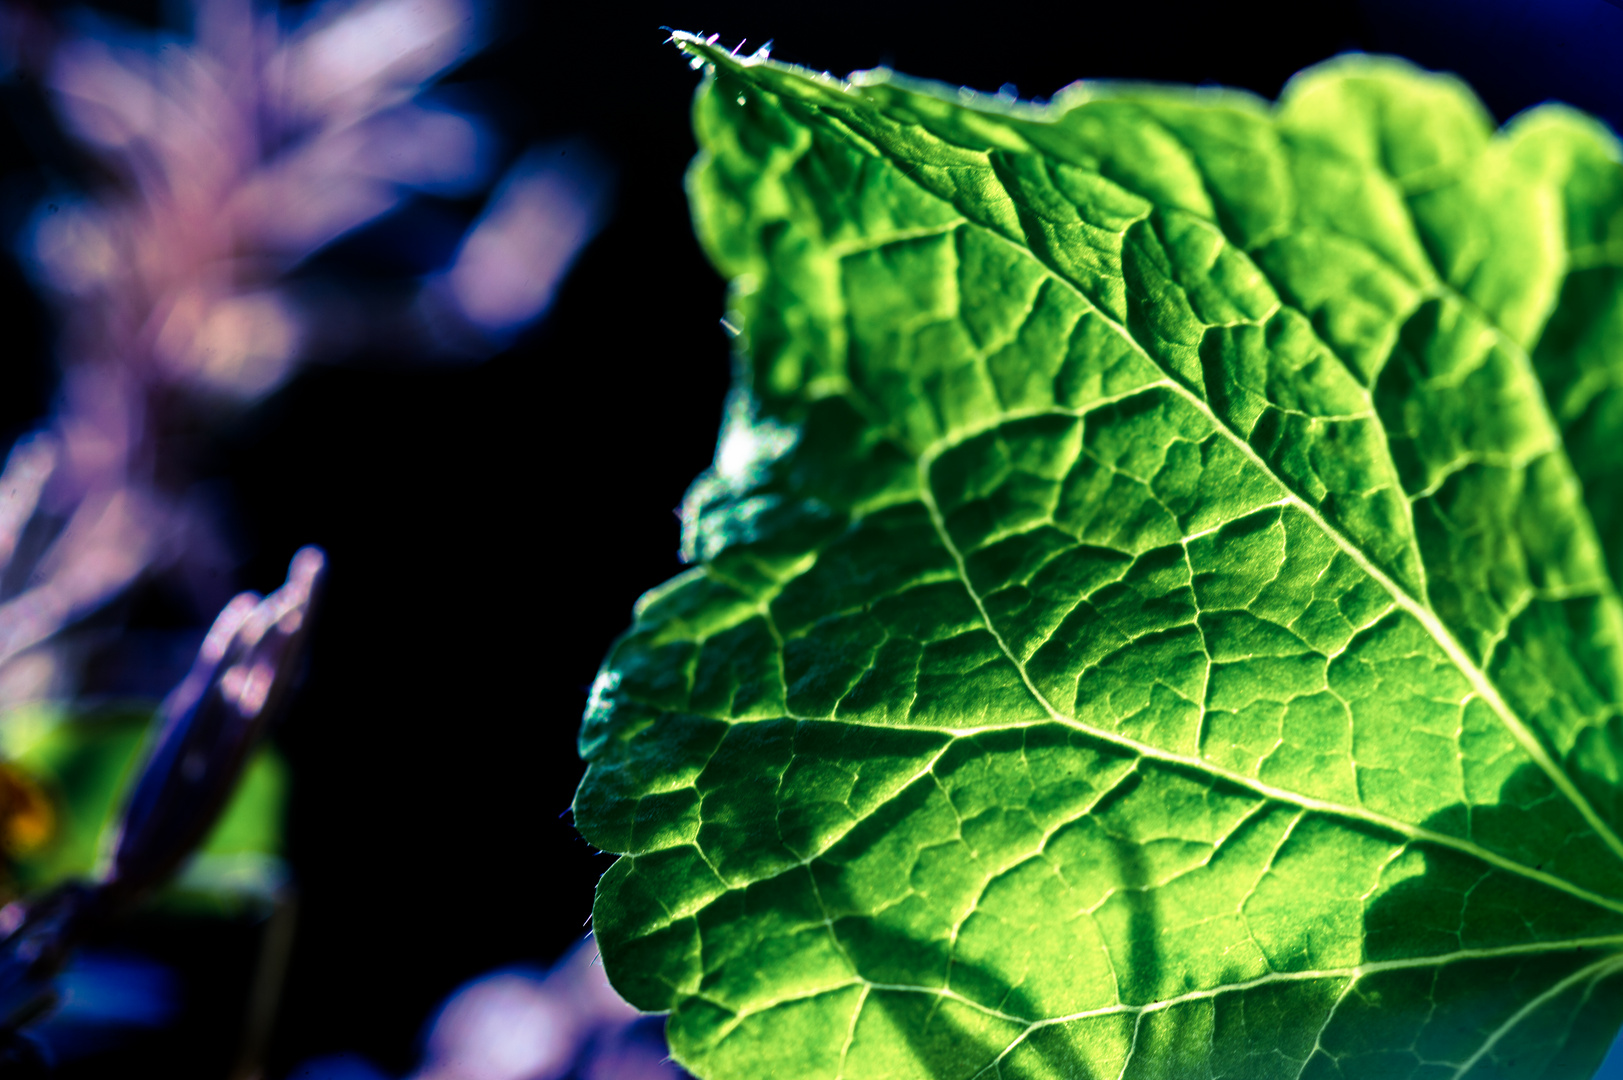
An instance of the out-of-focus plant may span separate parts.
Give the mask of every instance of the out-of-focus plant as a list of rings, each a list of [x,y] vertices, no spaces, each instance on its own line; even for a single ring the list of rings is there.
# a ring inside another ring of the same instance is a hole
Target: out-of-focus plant
[[[385,303],[327,280],[315,289],[287,277],[330,242],[395,209],[417,192],[468,197],[488,187],[498,139],[478,117],[424,95],[426,87],[478,47],[487,16],[469,0],[384,0],[326,5],[300,18],[238,0],[201,0],[191,40],[130,33],[81,16],[68,28],[13,9],[7,26],[14,68],[40,78],[65,127],[100,172],[86,191],[56,193],[42,203],[21,240],[24,259],[60,313],[62,381],[56,413],[44,430],[15,447],[0,484],[0,552],[6,580],[28,583],[0,606],[0,685],[12,699],[72,692],[62,653],[39,647],[146,576],[167,573],[188,585],[206,612],[223,600],[204,574],[229,559],[208,512],[186,497],[196,433],[281,384],[301,359],[386,344],[444,357],[482,356],[543,311],[569,262],[598,226],[606,206],[604,176],[585,154],[563,159],[539,149],[519,159],[465,238],[452,266],[423,280],[409,300]]]
[[[83,1027],[101,1028],[76,1007],[86,997],[114,1005],[101,1010],[101,1020],[160,1022],[169,1010],[166,996],[152,984],[153,964],[87,973],[82,964],[64,988],[64,967],[73,960],[75,949],[167,883],[217,823],[248,758],[284,708],[299,676],[327,559],[317,548],[304,548],[294,557],[285,586],[266,597],[244,592],[225,606],[205,637],[192,668],[158,708],[150,741],[116,813],[108,821],[106,859],[93,877],[80,876],[0,908],[0,1076],[35,1074],[50,1069],[53,1042],[78,1050],[86,1048]],[[254,1073],[259,1039],[251,1037],[239,1073]],[[256,1037],[265,1024],[257,1023],[250,1030]]]
[[[544,313],[563,274],[607,213],[608,175],[585,148],[534,147],[498,177],[502,141],[486,122],[432,85],[485,42],[494,20],[475,0],[379,0],[282,7],[243,0],[196,0],[190,36],[130,30],[83,11],[60,18],[35,5],[0,7],[0,38],[8,77],[38,84],[84,163],[84,178],[44,198],[17,239],[18,254],[58,315],[60,382],[51,417],[13,446],[0,475],[0,827],[11,895],[92,870],[146,723],[142,709],[86,714],[86,657],[128,647],[116,601],[155,581],[188,601],[200,633],[229,595],[234,558],[211,504],[193,494],[198,449],[206,435],[285,382],[301,362],[380,352],[418,361],[481,359]],[[421,194],[488,200],[447,265],[389,294],[298,274],[316,253]],[[232,858],[194,863],[182,882],[201,894],[266,896],[277,889],[282,767],[261,757],[204,849]]]

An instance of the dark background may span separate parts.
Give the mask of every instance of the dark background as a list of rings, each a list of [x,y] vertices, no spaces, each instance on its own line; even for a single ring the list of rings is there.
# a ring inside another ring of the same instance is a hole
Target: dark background
[[[964,8],[871,1],[773,5],[713,2],[531,4],[505,6],[496,43],[453,76],[494,109],[517,151],[532,141],[582,135],[612,162],[620,178],[614,220],[581,259],[548,320],[481,367],[399,370],[374,365],[310,369],[235,425],[202,462],[203,473],[226,497],[247,587],[274,588],[298,544],[318,542],[331,554],[332,583],[308,683],[278,741],[294,768],[289,849],[301,890],[298,932],[271,1064],[274,1077],[310,1055],[354,1050],[396,1075],[412,1067],[422,1024],[455,985],[496,965],[553,960],[584,933],[594,879],[609,863],[574,834],[566,810],[580,771],[573,742],[588,683],[639,594],[679,571],[677,506],[686,486],[709,463],[730,366],[721,283],[693,242],[680,180],[693,148],[686,112],[698,76],[665,40],[661,25],[774,44],[774,58],[838,72],[878,65],[989,90],[1012,81],[1025,97],[1047,96],[1079,76],[1225,83],[1273,96],[1295,70],[1350,48],[1395,52],[1466,77],[1501,119],[1549,97],[1571,101],[1623,127],[1623,10],[1598,0],[1562,2],[1148,3],[983,4]],[[168,1075],[219,1076],[234,1046],[251,939],[170,928],[153,940],[191,966],[194,1015],[213,1018],[163,1046]],[[341,245],[318,270],[403,278],[431,267],[476,206],[426,202]],[[16,432],[49,407],[49,325],[11,265],[3,283],[10,300],[0,428]],[[26,93],[13,89],[0,152],[9,221],[37,188],[45,139]],[[162,20],[158,3],[99,4],[142,23]]]

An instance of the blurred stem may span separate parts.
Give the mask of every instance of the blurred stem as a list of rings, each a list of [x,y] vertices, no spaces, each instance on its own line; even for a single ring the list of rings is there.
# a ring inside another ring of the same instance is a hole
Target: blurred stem
[[[246,1011],[242,1049],[237,1062],[229,1075],[229,1080],[262,1080],[264,1061],[278,1010],[295,933],[298,901],[297,893],[293,886],[287,885],[277,891],[274,906],[266,924]]]

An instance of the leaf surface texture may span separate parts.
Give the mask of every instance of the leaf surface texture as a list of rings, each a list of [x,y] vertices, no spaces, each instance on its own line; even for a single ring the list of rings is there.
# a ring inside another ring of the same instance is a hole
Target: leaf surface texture
[[[1237,92],[1086,85],[1039,109],[874,72],[843,81],[733,56],[693,38],[684,46],[710,66],[693,113],[701,149],[688,180],[699,238],[732,285],[741,366],[715,461],[683,507],[689,572],[646,596],[596,682],[580,742],[589,767],[575,804],[584,836],[621,857],[600,883],[594,925],[612,981],[640,1009],[669,1010],[672,1052],[702,1078],[1412,1078],[1589,1076],[1623,1017],[1623,607],[1623,175],[1613,137],[1577,112],[1541,107],[1498,132],[1465,86],[1392,60],[1346,57],[1301,74],[1275,106]]]

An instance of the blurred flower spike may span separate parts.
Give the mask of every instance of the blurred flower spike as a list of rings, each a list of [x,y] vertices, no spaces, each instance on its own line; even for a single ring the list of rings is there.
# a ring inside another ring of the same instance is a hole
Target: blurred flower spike
[[[294,556],[286,584],[264,599],[251,592],[241,593],[224,608],[205,637],[192,670],[159,708],[157,735],[118,824],[107,871],[107,888],[120,894],[139,895],[165,880],[204,836],[227,801],[249,757],[297,676],[326,560],[319,548],[305,547]]]
[[[277,385],[300,354],[310,316],[277,280],[328,243],[398,207],[414,191],[453,196],[473,195],[488,182],[495,138],[477,118],[421,99],[427,84],[476,50],[489,17],[471,0],[380,0],[322,5],[299,21],[242,0],[200,0],[193,41],[143,40],[89,22],[55,47],[44,78],[64,122],[116,179],[113,192],[75,201],[55,199],[41,207],[26,240],[26,256],[42,282],[72,301],[94,301],[101,317],[71,342],[76,353],[136,352],[148,377],[239,397],[254,397]],[[465,242],[449,278],[454,314],[497,340],[543,313],[562,274],[603,221],[608,186],[604,168],[582,147],[574,158],[535,150],[521,159]]]
[[[494,352],[546,311],[562,277],[608,213],[609,173],[585,146],[559,146],[521,154],[465,237],[451,265],[394,292],[293,275],[312,255],[419,194],[471,198],[492,187],[500,140],[483,120],[428,92],[430,84],[483,46],[493,18],[476,0],[342,0],[287,9],[246,0],[194,0],[190,39],[122,29],[84,12],[60,21],[28,6],[0,7],[0,33],[13,72],[39,81],[68,133],[94,163],[97,182],[40,203],[20,238],[20,256],[60,311],[59,359],[64,373],[49,429],[16,445],[0,479],[0,580],[29,582],[24,593],[0,601],[0,704],[65,688],[52,664],[22,664],[25,652],[154,571],[172,570],[192,583],[230,561],[209,520],[183,497],[188,463],[170,460],[195,430],[278,387],[301,361],[383,353],[403,360],[476,359]],[[49,519],[54,542],[24,553],[16,539],[36,516]],[[197,594],[199,614],[216,611],[224,596]],[[6,567],[13,555],[33,565]]]

